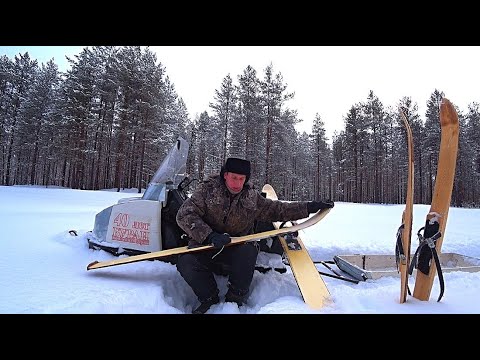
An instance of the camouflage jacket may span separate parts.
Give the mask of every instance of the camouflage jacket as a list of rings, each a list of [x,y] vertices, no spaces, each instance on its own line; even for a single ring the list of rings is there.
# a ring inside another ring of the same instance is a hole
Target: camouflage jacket
[[[178,212],[176,218],[178,224],[190,238],[198,243],[202,243],[212,231],[229,234],[234,237],[252,234],[256,220],[270,222],[296,220],[308,217],[307,202],[284,202],[267,199],[248,182],[239,194],[232,195],[219,175],[215,175],[200,184],[194,193],[183,203]]]

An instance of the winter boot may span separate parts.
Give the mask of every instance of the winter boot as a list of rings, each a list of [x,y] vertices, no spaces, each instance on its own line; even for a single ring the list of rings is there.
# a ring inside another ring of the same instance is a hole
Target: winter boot
[[[218,295],[215,295],[211,297],[201,302],[201,303],[197,308],[192,311],[192,314],[203,314],[207,312],[210,308],[213,305],[219,303],[219,299]]]
[[[248,288],[247,290],[243,290],[235,289],[231,287],[230,286],[225,296],[225,302],[232,302],[236,303],[239,307],[243,305],[246,302],[248,293]]]

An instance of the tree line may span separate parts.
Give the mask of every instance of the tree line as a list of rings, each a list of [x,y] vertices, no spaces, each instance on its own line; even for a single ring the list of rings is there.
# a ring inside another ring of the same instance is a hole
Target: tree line
[[[385,106],[371,90],[364,102],[353,104],[344,117],[344,128],[328,140],[321,115],[316,114],[310,133],[298,132],[294,126],[300,122],[296,110],[287,107],[286,102],[295,96],[287,87],[280,72],[276,72],[271,64],[260,74],[249,65],[234,79],[227,73],[213,96],[209,108],[192,119],[162,64],[150,49],[136,46],[97,46],[84,48],[74,59],[68,59],[71,66],[64,74],[52,60],[40,65],[26,53],[11,59],[4,55],[0,57],[0,185],[25,185],[60,186],[76,189],[137,188],[139,192],[145,189],[166,154],[180,135],[190,143],[187,171],[191,178],[202,179],[217,172],[228,156],[241,156],[252,162],[252,181],[258,188],[268,182],[276,188],[280,198],[291,200],[331,199],[337,201],[364,203],[404,203],[407,179],[407,160],[406,133],[397,108],[403,107],[412,127],[414,142],[415,180],[415,203],[430,204],[434,187],[440,138],[439,105],[445,93],[435,88],[428,101],[424,120],[420,117],[416,103],[409,97],[402,97],[395,106]],[[457,107],[460,123],[460,140],[452,201],[453,206],[476,207],[480,204],[480,197],[476,187],[480,179],[480,109],[478,103],[471,103],[464,114]]]

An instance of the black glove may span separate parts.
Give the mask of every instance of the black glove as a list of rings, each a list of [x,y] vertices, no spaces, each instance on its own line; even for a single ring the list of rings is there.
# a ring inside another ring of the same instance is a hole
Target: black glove
[[[213,232],[208,235],[207,239],[207,243],[211,244],[216,248],[221,248],[231,242],[231,238],[229,234],[225,233],[221,234],[216,232]]]
[[[327,201],[312,201],[307,203],[307,209],[308,213],[315,213],[321,209],[333,208],[334,206],[334,202],[330,200],[325,200]]]

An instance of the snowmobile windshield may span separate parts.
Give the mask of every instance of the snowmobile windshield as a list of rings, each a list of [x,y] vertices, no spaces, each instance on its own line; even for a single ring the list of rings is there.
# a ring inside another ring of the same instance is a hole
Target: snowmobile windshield
[[[163,191],[167,184],[176,188],[177,188],[179,184],[186,176],[186,165],[189,147],[187,141],[180,137],[179,137],[176,143],[168,153],[154,175],[142,198],[144,199],[159,200],[159,193]]]

